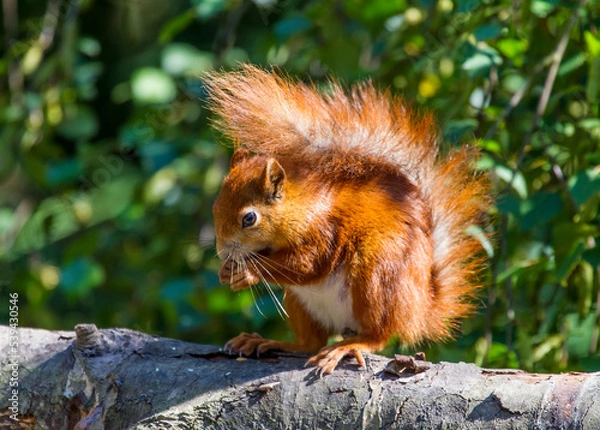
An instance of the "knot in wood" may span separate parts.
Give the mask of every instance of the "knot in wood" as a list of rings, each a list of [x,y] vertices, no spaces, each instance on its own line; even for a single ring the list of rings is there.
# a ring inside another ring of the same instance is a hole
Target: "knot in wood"
[[[75,346],[78,350],[83,350],[87,349],[92,348],[98,345],[100,340],[100,334],[95,324],[77,324],[75,328],[76,337]]]

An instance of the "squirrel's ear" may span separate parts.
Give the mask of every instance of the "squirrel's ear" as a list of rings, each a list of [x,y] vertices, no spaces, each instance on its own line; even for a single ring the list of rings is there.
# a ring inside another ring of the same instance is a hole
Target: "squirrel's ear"
[[[264,172],[264,180],[265,190],[269,197],[277,200],[282,198],[283,194],[283,187],[285,179],[285,172],[282,166],[273,158],[269,158],[266,166]]]
[[[251,156],[250,155],[249,151],[243,148],[240,148],[235,151],[230,161],[230,169],[232,169],[236,166],[241,162],[249,158]]]

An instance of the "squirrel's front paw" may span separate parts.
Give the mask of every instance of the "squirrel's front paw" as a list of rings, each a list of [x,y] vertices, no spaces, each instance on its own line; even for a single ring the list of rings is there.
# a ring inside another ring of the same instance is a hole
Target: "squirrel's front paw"
[[[250,271],[247,267],[245,269],[242,264],[228,258],[223,264],[219,272],[219,279],[222,284],[230,284],[233,291],[236,291],[247,288],[259,282],[260,278]]]
[[[228,341],[225,345],[226,350],[239,353],[239,354],[247,356],[252,355],[255,351],[259,354],[273,348],[271,344],[277,344],[278,342],[269,340],[264,338],[257,333],[242,333]]]

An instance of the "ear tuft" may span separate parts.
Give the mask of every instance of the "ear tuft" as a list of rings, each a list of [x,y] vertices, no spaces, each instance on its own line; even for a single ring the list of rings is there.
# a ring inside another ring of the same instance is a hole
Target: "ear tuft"
[[[273,158],[269,158],[264,172],[264,180],[265,190],[270,199],[278,200],[283,197],[283,187],[285,180],[285,171],[278,161]]]
[[[240,163],[245,160],[249,158],[250,158],[250,153],[247,149],[241,148],[235,151],[231,158],[230,163],[230,169],[232,169]]]

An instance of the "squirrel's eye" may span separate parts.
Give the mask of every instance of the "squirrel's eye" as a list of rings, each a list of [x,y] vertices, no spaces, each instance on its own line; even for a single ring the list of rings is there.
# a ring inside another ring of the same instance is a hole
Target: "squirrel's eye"
[[[257,220],[257,216],[255,212],[254,211],[250,211],[243,216],[242,221],[242,227],[244,228],[249,227],[255,224]]]

